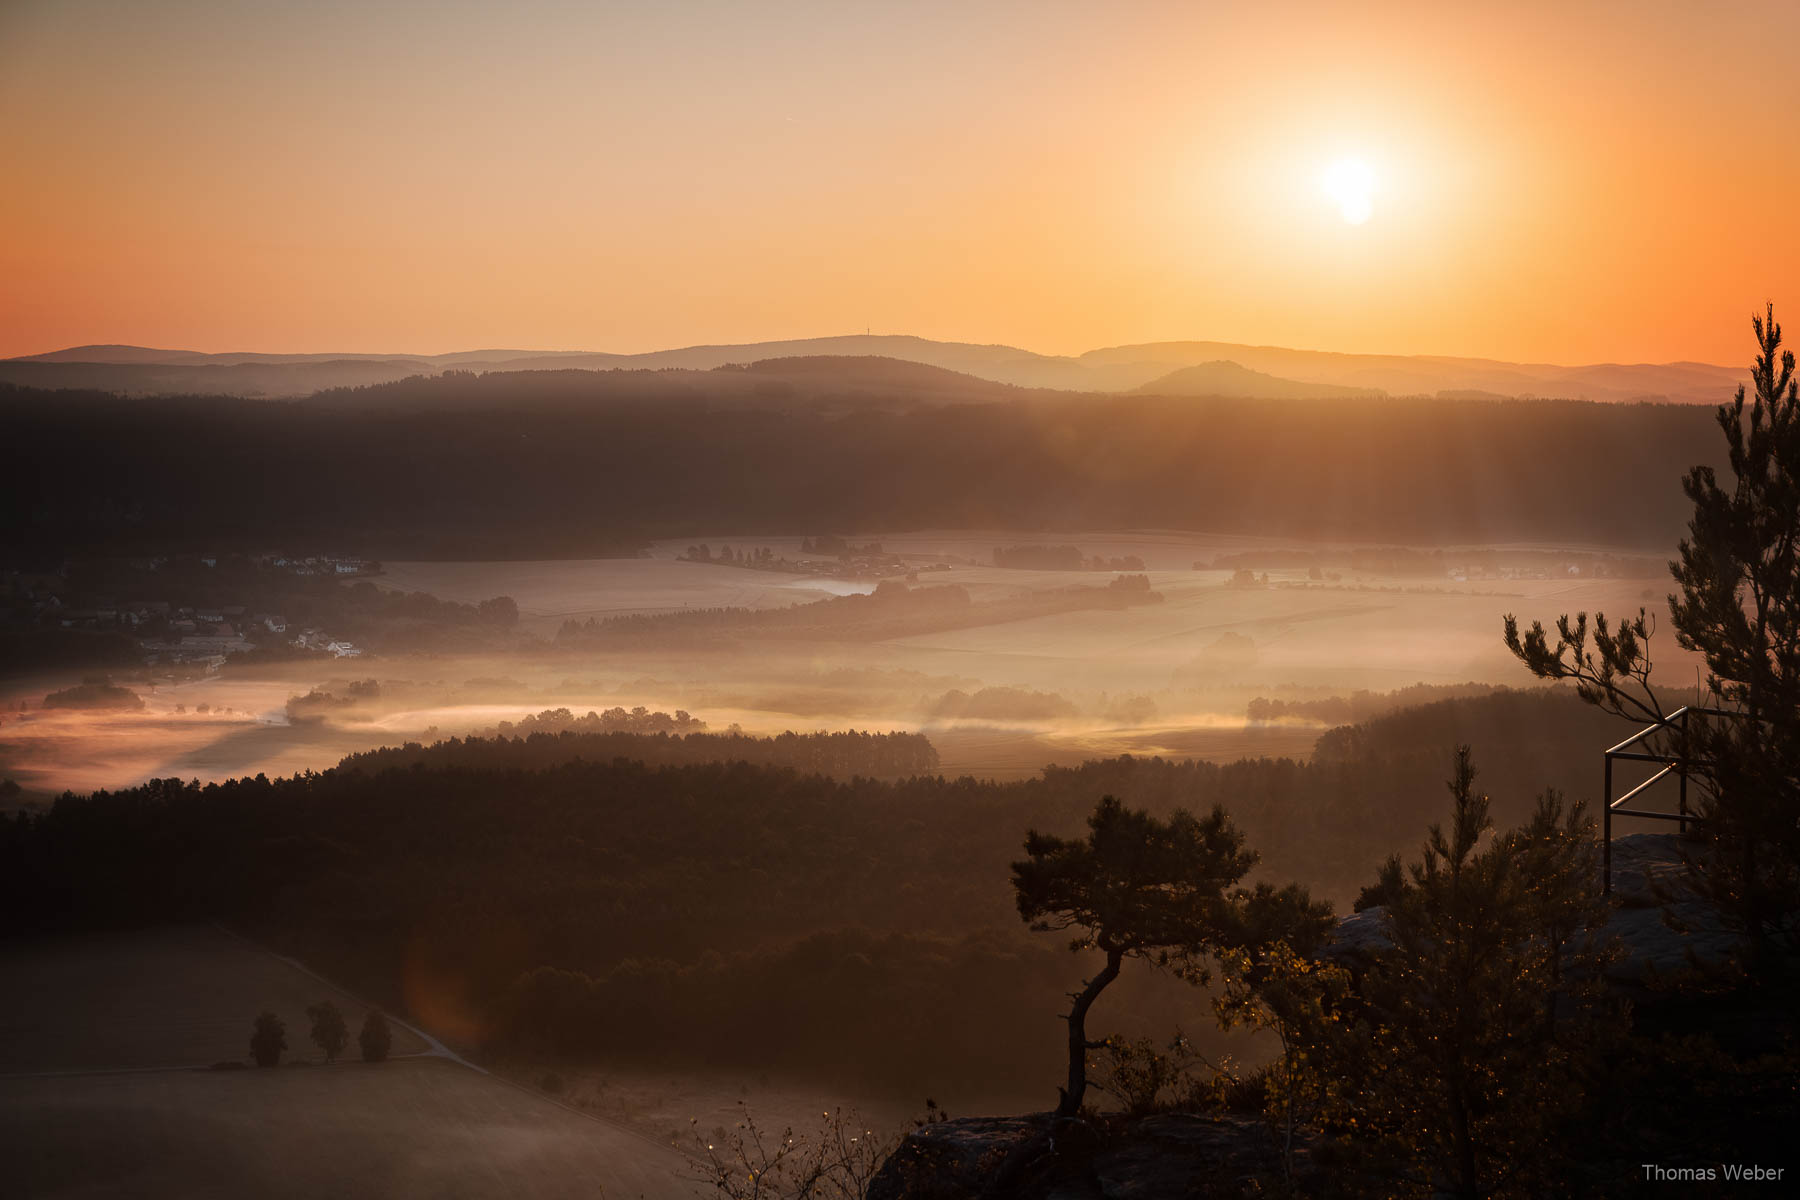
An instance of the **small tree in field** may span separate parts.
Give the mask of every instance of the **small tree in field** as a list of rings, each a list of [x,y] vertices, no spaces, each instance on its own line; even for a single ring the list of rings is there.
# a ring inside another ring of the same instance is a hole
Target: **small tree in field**
[[[342,1014],[335,1004],[328,1000],[308,1007],[307,1014],[312,1022],[310,1036],[325,1054],[327,1062],[332,1063],[348,1041],[347,1027]]]
[[[282,1054],[287,1048],[285,1037],[285,1023],[273,1013],[264,1011],[256,1018],[250,1044],[251,1055],[258,1067],[273,1067],[278,1065]]]
[[[1257,860],[1222,809],[1216,807],[1204,820],[1178,809],[1166,822],[1124,806],[1111,796],[1103,798],[1088,820],[1089,837],[1075,842],[1030,831],[1025,843],[1027,857],[1012,865],[1018,911],[1035,931],[1075,931],[1071,950],[1098,950],[1104,957],[1103,967],[1078,992],[1069,994],[1067,1084],[1060,1089],[1059,1115],[1072,1116],[1080,1110],[1087,1087],[1086,1055],[1105,1045],[1088,1039],[1085,1020],[1098,996],[1119,974],[1126,957],[1139,957],[1161,967],[1180,959],[1189,977],[1204,978],[1204,958],[1288,917],[1310,927],[1312,941],[1330,913],[1293,888],[1278,891],[1265,886],[1252,893],[1235,887]]]
[[[1716,414],[1726,441],[1732,482],[1722,487],[1712,467],[1695,466],[1682,485],[1695,510],[1670,570],[1681,592],[1668,598],[1678,644],[1704,656],[1710,674],[1705,684],[1715,705],[1740,713],[1740,720],[1695,723],[1682,753],[1701,788],[1702,833],[1712,852],[1694,859],[1699,887],[1742,927],[1750,943],[1751,963],[1766,973],[1784,960],[1771,947],[1800,948],[1800,406],[1793,353],[1784,351],[1771,308],[1753,321],[1759,350],[1752,372],[1754,396],[1747,408],[1744,388]],[[1505,619],[1505,643],[1537,677],[1573,681],[1582,698],[1618,715],[1642,721],[1662,719],[1665,710],[1651,685],[1650,620],[1641,609],[1637,617],[1613,627],[1597,612],[1590,628],[1586,613],[1558,618],[1554,644],[1540,622],[1522,634],[1514,616]]]
[[[391,1045],[391,1033],[388,1021],[380,1010],[370,1010],[365,1019],[358,1036],[362,1059],[367,1062],[381,1062],[388,1057]]]

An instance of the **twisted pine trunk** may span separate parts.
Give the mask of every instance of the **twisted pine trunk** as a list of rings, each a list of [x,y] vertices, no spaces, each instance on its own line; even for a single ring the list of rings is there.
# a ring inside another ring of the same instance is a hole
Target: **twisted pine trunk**
[[[1106,966],[1086,983],[1082,991],[1074,995],[1071,1009],[1065,1018],[1068,1024],[1068,1047],[1069,1057],[1067,1086],[1063,1089],[1057,1113],[1058,1117],[1072,1117],[1078,1114],[1087,1087],[1085,1054],[1104,1043],[1089,1042],[1084,1025],[1088,1012],[1102,990],[1119,976],[1123,953],[1120,949],[1107,948]]]

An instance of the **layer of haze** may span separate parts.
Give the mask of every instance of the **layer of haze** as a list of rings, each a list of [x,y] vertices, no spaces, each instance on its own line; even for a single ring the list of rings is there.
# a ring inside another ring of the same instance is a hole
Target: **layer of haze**
[[[0,195],[0,356],[106,341],[207,350],[418,352],[498,345],[619,350],[874,330],[1069,352],[1115,343],[1186,337],[1366,352],[1471,354],[1539,361],[1738,359],[1747,309],[1800,279],[1800,226],[1768,219],[1800,181],[1781,72],[1800,31],[1800,7],[1780,0],[1735,4],[1302,5],[1108,4],[269,3],[14,0],[0,7],[0,148],[10,184]],[[1317,177],[1345,156],[1369,164],[1378,184],[1369,221],[1348,226]]]
[[[1314,581],[1305,569],[1271,569],[1267,586],[1231,587],[1231,570],[1192,570],[1195,558],[1302,547],[1301,543],[1144,531],[1066,536],[1092,555],[1141,557],[1163,602],[1119,610],[1083,609],[879,637],[745,635],[717,641],[653,637],[620,644],[555,642],[472,653],[403,654],[246,666],[174,683],[158,670],[114,673],[145,700],[141,711],[42,709],[43,696],[92,674],[75,668],[0,682],[0,770],[41,800],[60,791],[123,787],[161,776],[213,780],[326,768],[353,752],[479,732],[547,710],[686,709],[716,733],[736,724],[755,735],[847,729],[923,731],[938,750],[944,775],[1013,779],[1120,753],[1231,761],[1244,757],[1305,757],[1324,728],[1363,716],[1299,715],[1250,722],[1247,707],[1259,697],[1298,703],[1426,685],[1534,685],[1500,641],[1503,614],[1547,619],[1566,611],[1632,612],[1647,606],[1666,632],[1666,576],[1646,558],[1647,577],[1581,578],[1566,575],[1558,557],[1589,552],[1545,550],[1547,578],[1465,580],[1348,569]],[[536,562],[394,562],[379,585],[469,603],[502,593],[516,597],[522,633],[550,640],[565,621],[721,607],[782,608],[832,592],[871,591],[873,584],[678,561],[682,541],[657,543],[650,558]],[[889,552],[959,565],[920,573],[918,586],[961,586],[977,604],[1070,587],[1104,587],[1113,573],[990,568],[981,562],[1022,535],[1000,531],[932,531],[880,536]],[[1696,665],[1665,633],[1657,646],[1659,683],[1691,688]],[[291,721],[287,701],[317,689],[342,702]],[[760,538],[782,554],[799,556],[799,537]],[[351,701],[350,682],[376,679],[380,694]],[[1415,695],[1418,704],[1452,694]]]

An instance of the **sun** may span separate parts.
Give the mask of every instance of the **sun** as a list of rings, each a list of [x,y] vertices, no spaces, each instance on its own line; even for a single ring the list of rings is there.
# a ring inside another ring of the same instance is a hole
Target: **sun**
[[[1369,220],[1373,211],[1373,199],[1377,189],[1377,180],[1374,170],[1366,161],[1355,158],[1340,158],[1329,164],[1322,173],[1321,181],[1324,192],[1339,209],[1344,222],[1359,226]]]

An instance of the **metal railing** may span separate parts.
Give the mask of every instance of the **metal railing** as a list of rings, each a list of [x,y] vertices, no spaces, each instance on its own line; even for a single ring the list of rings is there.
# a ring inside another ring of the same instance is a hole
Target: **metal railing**
[[[1677,822],[1684,834],[1689,823],[1704,820],[1691,812],[1689,802],[1689,778],[1695,767],[1706,767],[1710,763],[1691,754],[1690,719],[1704,717],[1741,718],[1739,712],[1685,705],[1607,750],[1604,756],[1604,792],[1602,844],[1604,893],[1612,893],[1612,825],[1614,816]],[[1678,779],[1677,812],[1626,807],[1672,774]],[[1614,798],[1614,762],[1639,762],[1657,765],[1661,768],[1620,796]],[[1676,744],[1672,751],[1654,752],[1642,744],[1655,734],[1673,732]]]

